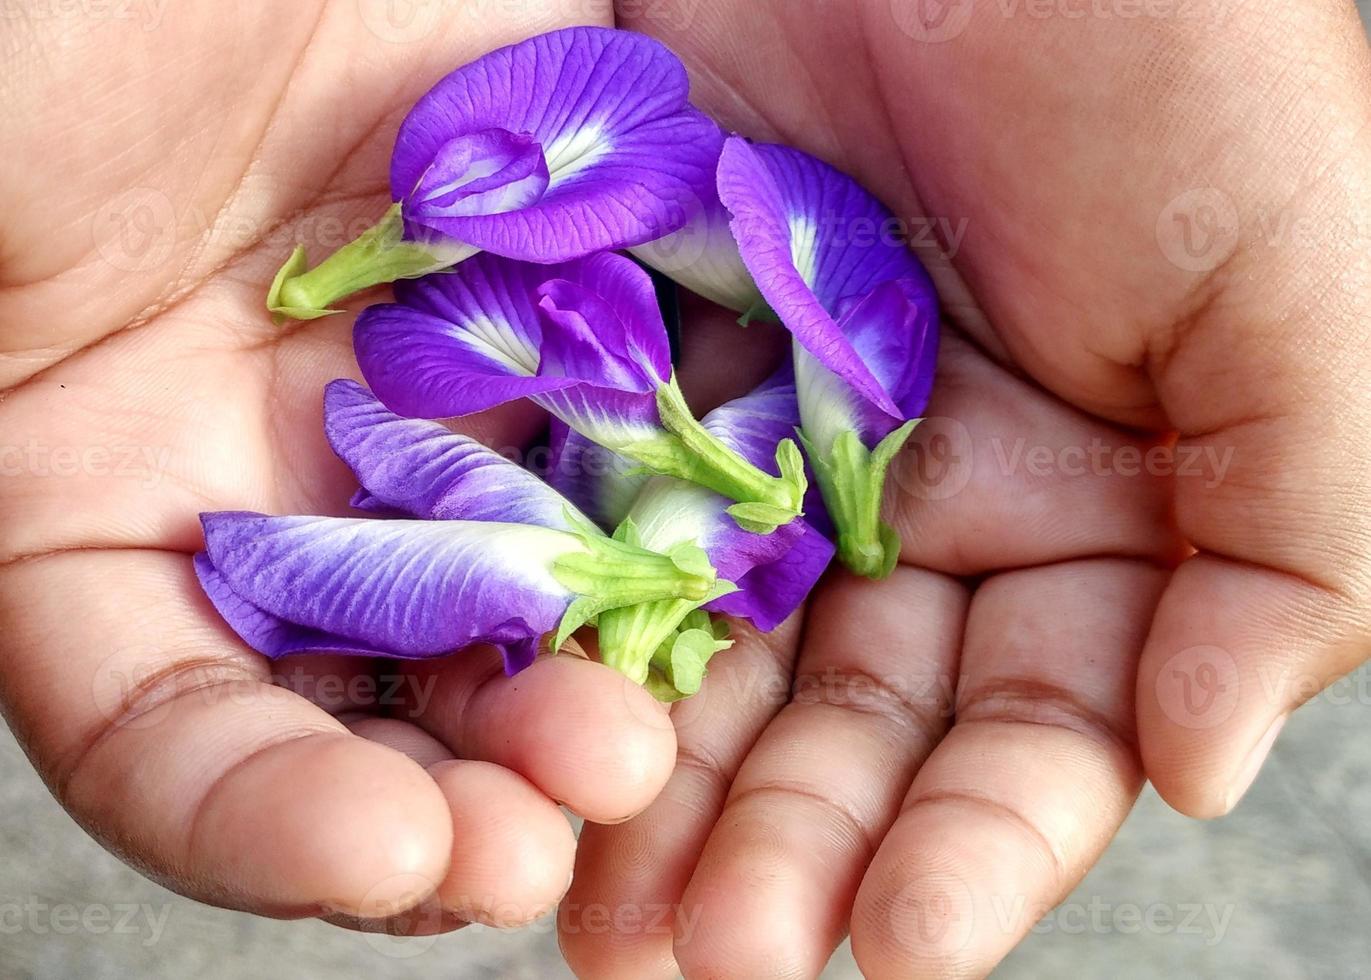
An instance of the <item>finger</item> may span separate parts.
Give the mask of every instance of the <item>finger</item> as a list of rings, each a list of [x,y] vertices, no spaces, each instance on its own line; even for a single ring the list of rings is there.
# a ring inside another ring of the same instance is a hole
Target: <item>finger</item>
[[[565,957],[578,977],[642,980],[678,975],[672,948],[674,928],[689,931],[699,909],[679,907],[681,897],[739,766],[764,727],[788,699],[801,619],[797,616],[765,636],[740,623],[733,624],[734,647],[714,658],[700,693],[673,706],[671,716],[678,738],[676,766],[665,788],[648,809],[627,822],[611,826],[586,825],[581,834],[574,883],[559,911],[559,939]]]
[[[341,719],[354,734],[398,751],[426,769],[442,762],[450,761],[455,758],[448,748],[435,738],[417,726],[398,719],[369,716]]]
[[[200,900],[273,915],[296,916],[335,911],[361,916],[395,911],[420,883],[443,880],[452,846],[452,822],[443,795],[421,768],[396,751],[351,735],[338,721],[297,695],[270,685],[266,663],[243,647],[213,615],[184,555],[129,551],[71,553],[44,557],[0,568],[0,622],[12,657],[0,679],[0,700],[16,733],[58,798],[91,833],[132,863]]]
[[[1005,574],[991,579],[976,592],[968,617],[955,725],[916,775],[899,815],[865,874],[851,915],[852,947],[864,976],[875,978],[944,975],[985,976],[1043,914],[1063,897],[1097,857],[1124,818],[1142,783],[1132,724],[1132,678],[1144,634],[1165,574],[1142,564],[1122,561],[1086,561]]]
[[[528,781],[510,770],[485,762],[453,761],[436,764],[430,771],[447,800],[453,819],[453,846],[449,871],[436,890],[443,909],[462,919],[502,928],[523,926],[551,911],[568,887],[572,873],[577,840],[560,808]]]
[[[1371,648],[1371,446],[1370,331],[1371,270],[1362,250],[1286,246],[1238,254],[1202,287],[1202,308],[1159,340],[1153,375],[1163,405],[1182,435],[1182,445],[1230,462],[1222,481],[1177,481],[1177,515],[1182,531],[1201,553],[1180,568],[1160,607],[1139,672],[1137,694],[1141,742],[1148,775],[1169,803],[1192,816],[1213,817],[1230,811],[1254,779],[1286,716],[1307,698],[1363,661]],[[1371,227],[1371,150],[1362,139],[1344,155],[1350,171],[1340,166],[1303,199],[1289,220],[1345,220],[1348,227]]]
[[[902,567],[882,583],[836,575],[816,598],[809,611],[792,700],[767,727],[742,766],[680,903],[696,919],[692,925],[679,918],[675,956],[686,976],[817,976],[844,934],[851,905],[863,872],[892,819],[916,769],[943,734],[950,718],[951,692],[966,606],[965,588],[944,576]]]
[[[888,486],[887,518],[903,539],[902,561],[963,576],[1107,554],[1175,561],[1185,552],[1171,515],[1171,479],[1179,467],[1196,465],[1203,476],[1205,461],[1178,460],[1168,444],[1141,439],[1071,408],[1000,367],[958,335],[945,332],[932,402],[909,444],[892,465]]]
[[[607,666],[570,656],[544,657],[513,678],[504,676],[499,655],[487,648],[473,648],[449,658],[409,665],[419,689],[429,691],[427,699],[414,698],[400,715],[431,733],[460,758],[490,761],[520,774],[550,797],[592,822],[619,821],[646,808],[667,781],[675,759],[676,740],[666,711],[643,689]]]
[[[523,777],[490,763],[455,760],[443,744],[413,724],[395,719],[369,717],[348,725],[352,732],[401,752],[425,767],[445,797],[452,816],[453,847],[446,877],[431,883],[418,908],[399,915],[399,921],[388,926],[373,921],[351,925],[398,934],[421,934],[445,926],[444,932],[462,923],[476,922],[499,928],[512,928],[528,924],[551,910],[569,886],[577,840],[560,808]]]

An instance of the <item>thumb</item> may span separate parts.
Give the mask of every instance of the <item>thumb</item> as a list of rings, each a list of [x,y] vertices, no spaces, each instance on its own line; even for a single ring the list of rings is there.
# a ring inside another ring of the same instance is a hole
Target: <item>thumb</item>
[[[1141,749],[1148,775],[1169,804],[1190,815],[1210,818],[1230,811],[1252,783],[1290,711],[1366,659],[1371,634],[1371,281],[1366,235],[1371,234],[1371,154],[1365,93],[1355,108],[1343,100],[1343,114],[1361,117],[1309,124],[1329,134],[1317,158],[1334,162],[1286,202],[1260,203],[1227,193],[1243,242],[1270,215],[1301,234],[1261,237],[1197,280],[1192,315],[1153,343],[1153,379],[1162,405],[1180,434],[1175,518],[1198,552],[1178,569],[1160,603],[1141,661],[1136,695]],[[1348,242],[1348,228],[1362,240]]]

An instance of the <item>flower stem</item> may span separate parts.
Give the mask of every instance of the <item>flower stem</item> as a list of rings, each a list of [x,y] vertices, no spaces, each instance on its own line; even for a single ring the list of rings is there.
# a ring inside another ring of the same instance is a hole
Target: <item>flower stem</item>
[[[613,609],[666,600],[685,600],[692,608],[710,599],[718,589],[717,574],[702,549],[689,543],[679,545],[664,553],[649,551],[628,541],[597,534],[582,534],[584,549],[563,554],[552,565],[552,574],[561,585],[577,595],[559,625],[554,648],[558,648],[573,631],[593,618]],[[631,534],[631,524],[624,525]]]
[[[768,533],[800,516],[807,483],[803,461],[794,440],[782,440],[775,453],[780,476],[769,475],[723,443],[695,418],[674,378],[658,389],[657,402],[662,423],[670,438],[626,447],[623,452],[655,472],[702,485],[737,502],[729,511],[741,528],[758,533]]]
[[[855,574],[874,579],[885,579],[893,570],[900,554],[900,543],[895,531],[880,519],[886,473],[890,462],[903,446],[919,420],[911,420],[884,438],[874,450],[869,450],[852,430],[844,431],[835,439],[827,456],[823,456],[805,439],[806,446],[825,504],[837,531],[837,548],[840,561]]]
[[[457,243],[414,242],[404,240],[401,204],[395,203],[375,225],[310,269],[303,246],[298,246],[276,274],[267,295],[267,308],[279,318],[312,319],[338,312],[332,304],[360,290],[399,279],[414,278],[451,267],[479,251],[475,247]]]

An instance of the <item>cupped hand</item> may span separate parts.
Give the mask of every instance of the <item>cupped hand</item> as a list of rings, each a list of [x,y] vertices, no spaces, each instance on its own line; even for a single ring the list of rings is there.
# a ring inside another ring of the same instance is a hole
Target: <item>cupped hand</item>
[[[436,931],[474,920],[514,926],[552,907],[570,878],[575,838],[557,803],[594,820],[619,820],[647,806],[671,772],[675,737],[652,698],[605,667],[570,657],[548,659],[508,682],[490,650],[409,668],[337,658],[301,658],[269,664],[238,641],[199,592],[188,556],[200,547],[199,511],[243,508],[271,513],[346,514],[353,479],[327,449],[320,423],[323,384],[355,373],[349,315],[276,326],[263,308],[267,283],[298,240],[318,259],[377,219],[387,205],[386,162],[400,116],[440,76],[490,49],[571,22],[558,5],[436,4],[407,12],[382,1],[320,3],[250,4],[230,12],[188,3],[41,11],[7,24],[0,264],[0,621],[6,648],[0,687],[6,718],[57,797],[101,842],[170,886],[202,900],[273,915],[379,920],[421,902],[420,911],[378,925],[391,930]],[[514,410],[474,419],[472,432],[495,447],[520,447],[538,431],[537,415]],[[576,15],[612,22],[608,3],[579,5]]]
[[[1292,709],[1365,658],[1371,626],[1371,306],[1371,59],[1350,3],[1031,4],[866,0],[837,4],[710,1],[621,6],[621,23],[660,36],[684,58],[700,105],[746,136],[795,144],[852,173],[893,208],[939,284],[949,323],[930,417],[896,467],[889,510],[904,543],[901,567],[884,583],[831,574],[803,615],[769,638],[741,633],[736,648],[716,658],[702,694],[673,708],[679,762],[661,798],[631,822],[586,829],[559,926],[570,964],[585,977],[815,977],[848,929],[860,968],[870,977],[985,974],[1096,861],[1147,778],[1182,813],[1214,818],[1237,804]]]

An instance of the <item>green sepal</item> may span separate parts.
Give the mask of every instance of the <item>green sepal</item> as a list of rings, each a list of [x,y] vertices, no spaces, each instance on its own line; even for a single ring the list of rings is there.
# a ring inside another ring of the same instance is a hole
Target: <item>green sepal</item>
[[[704,616],[701,607],[736,591],[736,584],[719,579],[710,594],[698,600],[680,599],[666,599],[606,610],[599,618],[599,650],[601,661],[641,685],[648,677],[650,663],[661,647],[683,628],[681,623],[695,621],[691,617]]]
[[[453,243],[423,243],[404,240],[401,205],[397,202],[389,208],[378,222],[351,242],[339,248],[313,269],[309,269],[303,246],[298,246],[275,275],[267,295],[266,305],[279,323],[283,318],[312,319],[339,312],[332,304],[360,290],[399,279],[414,278],[448,268],[479,251],[475,247]]]
[[[621,526],[612,539],[568,510],[567,516],[571,531],[584,545],[584,550],[565,553],[552,562],[551,573],[562,586],[577,595],[564,614],[555,633],[553,649],[559,649],[575,630],[610,610],[666,600],[685,601],[688,607],[710,601],[722,585],[704,550],[687,541],[662,554],[644,549],[635,544],[639,534],[630,521]]]
[[[280,297],[283,284],[288,280],[293,280],[305,273],[308,269],[308,262],[304,245],[297,245],[291,255],[276,273],[268,291],[266,303],[269,310],[274,313],[278,323],[285,318],[304,320],[314,319],[343,311],[332,309],[325,309],[291,306],[283,302]]]
[[[619,452],[655,473],[702,485],[742,505],[761,505],[745,508],[735,515],[744,529],[765,534],[801,516],[807,481],[802,454],[792,440],[784,440],[777,448],[778,477],[756,467],[718,439],[693,416],[675,378],[657,390],[658,411],[665,431],[655,438],[620,447]]]
[[[707,671],[707,665],[715,654],[732,646],[727,623],[722,620],[715,620],[702,610],[697,610],[683,622],[679,631],[658,649],[651,662],[651,670],[644,685],[658,700],[669,703],[683,699],[699,692]]]
[[[837,530],[839,559],[855,574],[874,579],[883,579],[890,575],[898,561],[901,546],[898,536],[880,517],[886,477],[890,463],[903,447],[920,419],[907,422],[884,438],[873,450],[867,448],[853,431],[844,431],[835,439],[826,456],[819,454],[801,431],[800,436],[808,453],[827,508]]]

